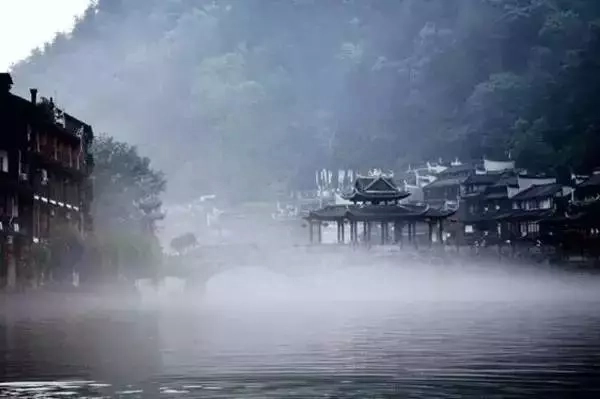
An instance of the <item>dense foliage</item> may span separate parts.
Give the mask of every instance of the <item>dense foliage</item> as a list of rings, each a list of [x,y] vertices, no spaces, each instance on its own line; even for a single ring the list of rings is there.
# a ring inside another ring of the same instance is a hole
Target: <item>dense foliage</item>
[[[162,174],[151,167],[149,159],[139,155],[136,147],[118,141],[108,136],[102,136],[95,139],[93,150],[95,164],[93,177],[94,181],[94,200],[93,205],[94,235],[90,243],[91,250],[96,252],[101,267],[96,271],[103,277],[112,277],[117,276],[121,278],[152,277],[161,260],[161,249],[156,234],[156,222],[162,219],[163,215],[161,209],[162,203],[160,198],[166,187],[166,182]]]
[[[135,141],[168,174],[172,196],[188,197],[209,192],[257,195],[283,187],[312,186],[315,167],[392,167],[433,157],[512,157],[532,170],[560,167],[585,172],[600,165],[600,112],[600,2],[585,0],[286,0],[100,0],[81,18],[70,37],[62,36],[15,67],[14,74],[21,90],[36,85],[48,92],[56,92],[58,101],[104,130],[129,132],[118,139]]]

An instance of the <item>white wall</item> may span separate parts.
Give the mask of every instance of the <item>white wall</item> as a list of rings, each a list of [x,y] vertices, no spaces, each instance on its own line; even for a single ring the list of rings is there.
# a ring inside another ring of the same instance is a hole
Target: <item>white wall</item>
[[[513,161],[495,161],[484,159],[484,168],[486,172],[497,172],[507,170],[513,170],[515,167],[515,162]]]

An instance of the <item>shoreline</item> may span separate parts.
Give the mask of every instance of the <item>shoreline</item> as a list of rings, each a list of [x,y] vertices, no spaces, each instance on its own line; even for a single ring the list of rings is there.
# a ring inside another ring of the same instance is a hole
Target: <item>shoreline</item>
[[[268,256],[254,262],[244,262],[231,267],[210,263],[197,265],[198,275],[166,274],[158,280],[163,284],[166,278],[170,277],[188,281],[189,287],[202,284],[213,276],[232,269],[251,267],[263,267],[270,270],[287,274],[284,262],[288,264],[291,276],[298,270],[306,272],[315,267],[319,269],[329,268],[336,269],[346,267],[369,266],[379,263],[388,267],[404,267],[409,264],[426,268],[489,270],[490,272],[499,271],[517,271],[539,273],[559,272],[569,274],[600,275],[600,265],[598,260],[592,259],[581,262],[565,260],[555,261],[542,257],[537,259],[500,256],[495,249],[481,249],[476,253],[472,247],[463,247],[457,252],[455,247],[442,246],[414,248],[407,248],[374,246],[370,248],[332,245],[279,248],[271,252],[264,252]],[[12,289],[0,288],[0,306],[17,302],[68,300],[69,299],[90,301],[111,299],[128,302],[139,302],[142,296],[140,282],[147,279],[140,279],[132,282],[100,283],[83,284],[77,287],[66,284],[54,284],[35,288],[31,287],[23,287]],[[207,267],[211,271],[206,273]]]

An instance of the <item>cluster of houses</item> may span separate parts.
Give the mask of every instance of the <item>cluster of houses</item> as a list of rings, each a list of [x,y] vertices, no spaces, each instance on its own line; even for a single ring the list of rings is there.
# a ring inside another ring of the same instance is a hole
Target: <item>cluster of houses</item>
[[[93,225],[91,216],[92,190],[91,175],[93,164],[90,146],[93,139],[93,132],[91,126],[59,109],[52,99],[38,98],[36,89],[30,89],[30,98],[26,99],[11,93],[13,81],[9,73],[0,73],[0,287],[14,287],[21,273],[25,273],[32,261],[32,250],[35,244],[45,244],[58,232],[69,232],[82,237],[92,231]]]
[[[334,184],[339,180],[325,172],[325,184],[319,179],[319,192],[325,192],[326,203],[304,216],[313,223],[338,224],[338,238],[343,236],[344,225],[365,222],[365,226],[381,223],[382,236],[389,229],[402,231],[404,225],[419,221],[408,234],[411,238],[415,233],[431,237],[434,209],[439,220],[443,219],[443,234],[439,239],[447,245],[520,249],[542,247],[567,256],[599,257],[600,250],[600,169],[589,176],[572,176],[568,182],[559,181],[553,176],[527,173],[510,160],[498,161],[485,159],[472,162],[430,162],[395,175],[373,171],[362,177],[356,173],[355,185],[350,188],[356,192],[360,180],[372,179],[364,188],[374,200],[363,201],[346,194],[348,185]],[[385,197],[395,193],[394,203],[386,203]],[[397,241],[402,241],[403,234],[394,233]],[[388,191],[376,193],[376,186]],[[366,208],[372,215],[365,219]]]
[[[588,176],[572,176],[568,182],[559,182],[555,176],[532,174],[515,166],[514,161],[494,161],[485,159],[481,161],[462,163],[457,161],[448,166],[428,164],[424,167],[411,169],[405,173],[405,188],[427,204],[444,209],[453,209],[457,212],[450,220],[452,236],[448,238],[458,245],[495,246],[508,244],[526,246],[549,246],[565,254],[576,254],[597,257],[600,230],[600,169]]]

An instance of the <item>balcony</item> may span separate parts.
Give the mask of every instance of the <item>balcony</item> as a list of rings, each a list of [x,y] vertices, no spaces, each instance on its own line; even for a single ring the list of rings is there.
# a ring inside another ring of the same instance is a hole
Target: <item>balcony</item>
[[[79,164],[77,163],[76,159],[69,159],[67,155],[54,154],[42,151],[33,153],[39,165],[49,170],[60,170],[65,172],[73,178],[80,180],[86,177],[85,169]]]

